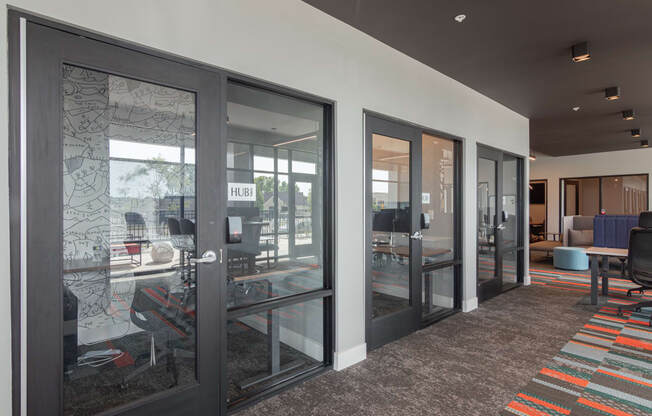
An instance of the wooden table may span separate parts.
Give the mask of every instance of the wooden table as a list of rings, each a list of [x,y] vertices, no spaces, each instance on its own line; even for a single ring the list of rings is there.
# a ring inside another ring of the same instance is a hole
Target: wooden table
[[[608,296],[608,278],[613,276],[609,276],[609,258],[614,257],[621,259],[628,257],[628,250],[626,249],[602,247],[590,247],[586,249],[586,254],[590,256],[591,278],[591,304],[595,306],[598,302],[598,277],[602,275],[602,296]],[[602,259],[602,274],[600,274],[598,261],[599,262],[600,256]]]

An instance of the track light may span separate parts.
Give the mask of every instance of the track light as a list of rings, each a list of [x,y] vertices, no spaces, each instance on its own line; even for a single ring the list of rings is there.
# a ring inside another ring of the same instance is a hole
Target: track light
[[[647,148],[649,147],[648,140],[642,140],[640,145],[642,149],[643,148]]]
[[[617,100],[620,98],[620,91],[619,87],[615,86],[616,87],[610,87],[605,89],[605,98],[610,101]]]
[[[591,59],[591,56],[588,50],[588,42],[582,42],[572,46],[572,61],[576,63],[581,62],[587,61]]]
[[[641,136],[641,130],[639,129],[632,129],[631,132],[632,137],[637,138]]]
[[[633,120],[635,119],[634,110],[632,109],[628,110],[624,110],[622,113],[624,121],[625,120]]]

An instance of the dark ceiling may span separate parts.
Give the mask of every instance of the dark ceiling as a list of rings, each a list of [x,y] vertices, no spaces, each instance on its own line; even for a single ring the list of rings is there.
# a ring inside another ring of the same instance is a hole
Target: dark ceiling
[[[642,129],[642,140],[652,137],[652,0],[325,0],[303,0],[308,3],[505,105],[530,119],[531,135],[530,140],[534,151],[556,156],[637,148],[641,143],[631,137],[631,129]],[[592,60],[580,63],[572,63],[570,49],[572,44],[588,40]],[[619,85],[622,99],[608,102],[604,97],[604,88]],[[621,110],[635,109],[636,120],[623,121]],[[462,13],[468,15],[464,23],[457,23],[453,17]],[[571,109],[576,106],[581,108],[576,113]]]

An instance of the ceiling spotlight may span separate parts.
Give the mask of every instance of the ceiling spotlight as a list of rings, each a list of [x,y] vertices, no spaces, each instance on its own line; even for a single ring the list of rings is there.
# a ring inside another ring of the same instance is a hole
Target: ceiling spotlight
[[[648,140],[642,140],[640,145],[642,149],[643,148],[648,148],[649,146]]]
[[[622,112],[624,121],[625,120],[633,120],[635,119],[634,110],[632,109],[628,110],[625,110]]]
[[[590,60],[591,58],[590,54],[588,50],[588,42],[582,42],[572,46],[572,61],[576,63]]]
[[[605,89],[605,98],[610,101],[617,100],[620,98],[620,91],[619,87],[615,86],[617,87],[610,87]]]
[[[571,109],[576,112],[580,110],[580,107],[578,106],[576,106]]]
[[[456,16],[455,15],[454,19],[456,22],[461,23],[465,20],[467,16],[464,14],[460,14]]]
[[[637,138],[641,136],[641,130],[639,129],[632,129],[631,132],[632,137]]]

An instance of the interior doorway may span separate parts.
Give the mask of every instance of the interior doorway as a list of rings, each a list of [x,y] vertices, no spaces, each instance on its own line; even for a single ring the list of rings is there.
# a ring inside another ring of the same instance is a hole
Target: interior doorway
[[[523,255],[524,251],[523,230],[523,159],[496,149],[478,145],[477,208],[478,217],[477,242],[477,273],[479,301],[483,301],[521,284],[523,279]]]
[[[430,132],[418,127],[367,114],[365,118],[367,158],[366,232],[367,240],[366,273],[366,331],[368,348],[373,349],[409,333],[424,325],[447,316],[460,308],[461,228],[459,211],[461,196],[459,185],[461,148],[459,140],[443,134]]]

